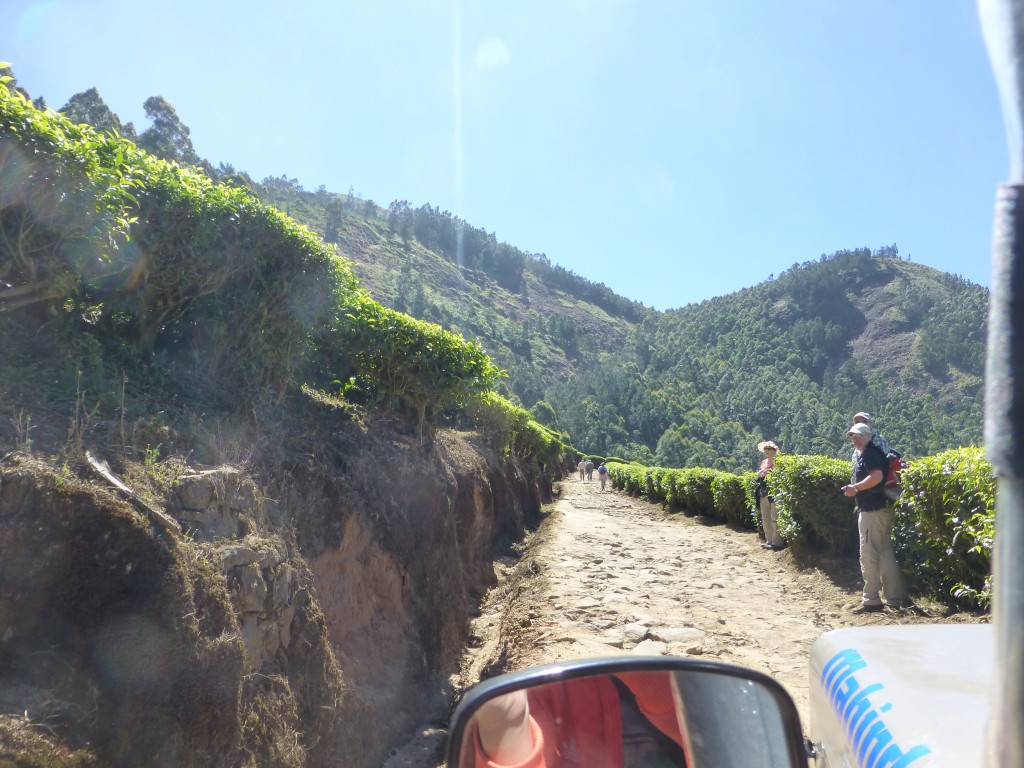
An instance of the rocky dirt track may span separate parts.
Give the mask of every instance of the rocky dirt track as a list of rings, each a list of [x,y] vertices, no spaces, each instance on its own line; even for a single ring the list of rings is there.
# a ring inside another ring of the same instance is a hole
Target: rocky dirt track
[[[473,626],[474,645],[458,686],[498,673],[565,659],[626,654],[664,654],[718,660],[764,671],[780,681],[794,698],[806,728],[809,654],[813,641],[825,630],[856,625],[985,621],[985,616],[950,613],[940,606],[923,602],[899,611],[854,617],[849,611],[861,602],[859,568],[855,558],[799,564],[790,549],[777,552],[762,549],[755,533],[680,515],[668,515],[659,507],[610,490],[601,493],[597,479],[589,482],[573,478],[562,481],[558,500],[520,559],[497,564],[501,584],[491,592]]]

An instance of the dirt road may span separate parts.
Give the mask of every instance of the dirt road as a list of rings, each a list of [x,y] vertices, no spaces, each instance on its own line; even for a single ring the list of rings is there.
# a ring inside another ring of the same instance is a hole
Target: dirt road
[[[611,490],[601,493],[598,483],[568,479],[561,484],[559,499],[527,550],[475,622],[474,633],[480,645],[478,668],[491,663],[496,650],[505,671],[571,658],[628,654],[664,654],[715,659],[756,669],[772,675],[791,693],[806,723],[809,654],[812,643],[822,632],[839,627],[874,624],[981,621],[981,616],[950,614],[936,605],[854,617],[849,611],[859,603],[859,570],[855,558],[822,563],[815,567],[799,565],[790,550],[775,552],[761,548],[756,534],[677,515],[667,515],[661,508]]]
[[[689,656],[722,661],[764,671],[782,683],[795,700],[806,729],[810,646],[822,632],[839,627],[880,624],[983,621],[983,616],[950,613],[940,606],[923,604],[896,612],[854,616],[849,611],[859,603],[859,568],[855,558],[819,562],[816,566],[800,565],[789,550],[778,552],[761,549],[757,534],[680,515],[667,515],[661,508],[610,490],[601,493],[597,480],[589,482],[570,478],[561,483],[558,500],[519,558],[498,563],[500,585],[491,592],[473,626],[474,645],[457,686],[504,671],[573,658],[631,654]]]

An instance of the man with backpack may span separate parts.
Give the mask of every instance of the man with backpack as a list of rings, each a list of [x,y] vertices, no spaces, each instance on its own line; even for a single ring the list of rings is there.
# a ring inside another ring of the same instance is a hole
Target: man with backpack
[[[905,602],[905,594],[902,577],[896,561],[892,543],[892,532],[895,520],[895,510],[888,504],[884,491],[884,485],[889,473],[888,460],[879,447],[874,444],[872,430],[868,424],[860,422],[853,424],[847,433],[855,447],[852,472],[852,482],[840,488],[844,495],[855,499],[860,541],[860,562],[864,586],[861,605],[854,609],[852,613],[859,614],[882,611],[884,607],[881,594],[891,607],[899,607]]]
[[[901,453],[891,448],[889,443],[874,426],[870,414],[866,412],[859,412],[852,417],[854,424],[862,423],[867,425],[871,430],[871,442],[879,448],[888,461],[889,471],[884,483],[883,491],[887,499],[891,502],[897,501],[901,494],[901,470],[907,466]],[[852,460],[856,463],[858,452],[855,448]]]

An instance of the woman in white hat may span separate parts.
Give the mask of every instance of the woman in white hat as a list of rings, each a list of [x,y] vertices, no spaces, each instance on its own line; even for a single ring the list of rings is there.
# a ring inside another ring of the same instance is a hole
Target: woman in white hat
[[[771,440],[760,442],[757,447],[766,457],[761,461],[757,474],[758,481],[755,491],[761,516],[765,538],[762,547],[776,551],[786,548],[779,532],[777,520],[777,509],[773,496],[768,493],[766,477],[775,465],[775,458],[779,451],[779,447]]]

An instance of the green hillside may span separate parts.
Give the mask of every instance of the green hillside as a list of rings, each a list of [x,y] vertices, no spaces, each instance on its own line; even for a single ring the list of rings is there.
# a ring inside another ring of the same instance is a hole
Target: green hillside
[[[75,423],[119,413],[122,422],[150,413],[251,412],[302,392],[380,411],[424,441],[439,424],[505,423],[493,438],[501,449],[525,432],[555,447],[517,407],[492,395],[502,373],[477,342],[384,306],[370,296],[335,248],[276,208],[261,203],[248,185],[216,182],[226,174],[150,154],[114,130],[103,133],[40,108],[0,77],[0,331],[6,339],[0,405],[26,415],[42,407],[57,414],[72,412]],[[30,430],[19,415],[14,420],[14,444],[27,445]],[[180,141],[189,131],[179,126],[170,133]],[[167,136],[154,147],[176,145]]]
[[[614,296],[608,288],[554,267],[542,256],[525,254],[485,236],[493,257],[480,268],[461,267],[453,254],[426,245],[402,221],[424,219],[436,230],[473,229],[429,208],[411,212],[405,204],[392,204],[391,213],[348,196],[305,193],[295,181],[257,184],[260,195],[317,226],[319,209],[336,206],[330,234],[375,299],[478,340],[509,374],[507,390],[538,415],[567,433],[580,450],[672,466],[747,468],[755,456],[754,445],[767,436],[781,442],[785,451],[840,456],[845,454],[845,429],[853,412],[868,410],[895,446],[914,457],[964,445],[980,445],[987,289],[899,257],[896,246],[840,252],[790,267],[771,280],[736,293],[661,313]]]
[[[376,302],[475,340],[508,375],[498,388],[551,426],[565,431],[580,450],[671,466],[705,466],[727,469],[746,469],[756,456],[753,446],[765,436],[778,440],[787,451],[845,456],[844,430],[852,413],[867,409],[894,445],[913,457],[981,442],[984,345],[988,290],[900,257],[896,246],[843,251],[787,267],[774,278],[740,292],[660,313],[616,295],[612,289],[554,265],[544,254],[529,254],[444,211],[397,200],[384,207],[349,193],[304,190],[297,179],[269,178],[259,183],[231,167],[214,168],[200,159],[199,165],[209,177],[243,187],[333,243]],[[154,124],[138,140],[177,161],[195,160],[188,132],[165,101],[149,100]],[[63,110],[79,119],[120,126],[94,90],[75,96]]]
[[[787,452],[845,456],[845,430],[853,413],[868,410],[895,447],[914,457],[954,447],[981,443],[982,388],[987,290],[929,268],[900,260],[891,248],[873,254],[866,250],[838,253],[813,263],[794,266],[775,279],[740,292],[654,316],[636,329],[621,354],[609,355],[604,365],[556,386],[547,394],[563,425],[574,436],[589,428],[598,445],[603,435],[592,426],[595,404],[619,403],[620,428],[655,453],[654,462],[662,466],[750,467],[756,442],[765,436],[777,440]],[[606,443],[608,452],[615,453],[618,446]]]

